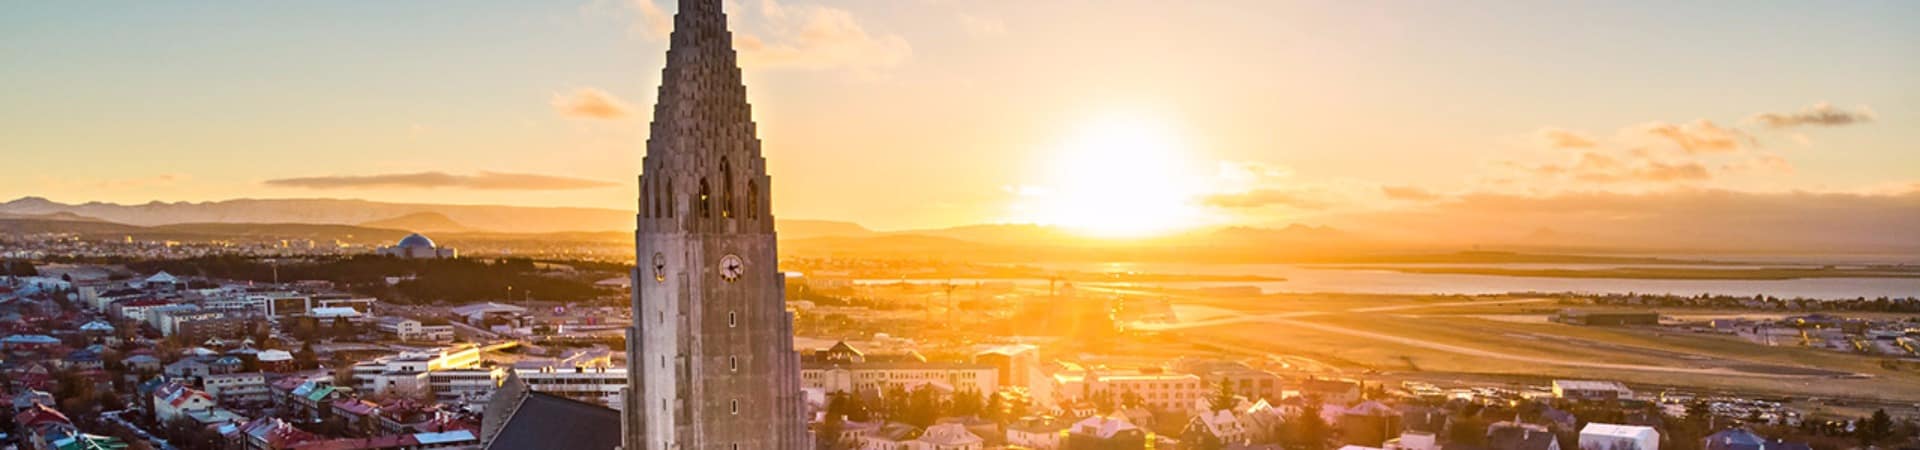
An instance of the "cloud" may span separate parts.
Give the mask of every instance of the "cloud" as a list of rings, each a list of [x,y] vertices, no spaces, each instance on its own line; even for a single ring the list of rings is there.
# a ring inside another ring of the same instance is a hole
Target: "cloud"
[[[632,109],[624,102],[610,94],[601,90],[592,88],[580,88],[569,94],[555,94],[551,102],[556,111],[565,116],[576,118],[610,120],[627,117]]]
[[[1580,132],[1570,130],[1548,127],[1535,132],[1539,138],[1552,148],[1590,148],[1595,146],[1596,142],[1592,137]]]
[[[1257,189],[1244,192],[1209,195],[1204,200],[1205,205],[1222,208],[1245,209],[1273,206],[1283,206],[1298,209],[1322,209],[1332,206],[1331,202],[1309,193],[1276,189]]]
[[[1690,154],[1735,152],[1741,148],[1742,141],[1749,139],[1744,133],[1736,129],[1721,127],[1708,120],[1702,119],[1686,124],[1675,124],[1659,122],[1653,122],[1641,125],[1637,130],[1643,133],[1671,141]]]
[[[659,6],[655,0],[625,0],[629,7],[636,16],[631,29],[652,41],[664,41],[669,37],[673,28],[673,17]]]
[[[1008,30],[1004,22],[1000,20],[963,13],[957,16],[962,29],[970,36],[976,38],[994,37],[1006,34]]]
[[[561,176],[483,171],[475,175],[458,175],[441,172],[427,172],[354,176],[324,176],[275,179],[263,181],[267,186],[315,189],[435,188],[451,188],[485,190],[568,190],[597,188],[617,185],[606,181]]]
[[[1726,164],[1722,166],[1722,170],[1727,172],[1772,174],[1779,175],[1789,175],[1795,173],[1796,167],[1784,158],[1777,155],[1765,154],[1746,160]]]
[[[869,33],[851,13],[843,9],[814,5],[783,5],[774,0],[763,0],[760,10],[766,21],[766,29],[759,32],[736,31],[735,45],[741,53],[741,65],[752,68],[789,68],[803,70],[821,70],[844,69],[860,74],[871,75],[904,63],[912,55],[912,48],[905,39],[897,35]]]
[[[1425,189],[1413,186],[1382,186],[1381,190],[1384,195],[1390,199],[1408,201],[1428,201],[1440,198],[1440,195]]]
[[[1874,121],[1875,116],[1871,110],[1863,106],[1859,110],[1852,112],[1835,110],[1830,103],[1820,102],[1796,112],[1786,113],[1762,113],[1752,116],[1749,121],[1777,129],[1804,126],[1841,126]]]
[[[1554,178],[1564,178],[1587,183],[1615,183],[1633,181],[1657,183],[1670,183],[1704,181],[1714,178],[1707,166],[1695,161],[1670,162],[1653,159],[1647,152],[1631,152],[1630,156],[1639,160],[1630,160],[1597,152],[1581,152],[1571,164],[1546,164],[1530,166],[1516,163],[1506,164],[1541,177]]]

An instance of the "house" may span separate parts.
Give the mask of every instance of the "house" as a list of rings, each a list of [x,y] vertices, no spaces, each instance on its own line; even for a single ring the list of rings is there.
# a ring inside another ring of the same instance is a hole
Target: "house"
[[[22,437],[29,444],[28,448],[37,449],[45,449],[52,448],[50,443],[62,435],[77,431],[71,421],[62,413],[48,405],[36,404],[31,407],[14,415],[14,423]]]
[[[1660,438],[1659,432],[1651,427],[1596,423],[1590,423],[1579,433],[1579,443],[1581,450],[1658,450]]]
[[[220,402],[226,404],[262,404],[268,401],[270,392],[263,373],[256,372],[249,373],[237,373],[208,375],[201,378],[202,385],[206,392],[212,395]]]
[[[217,406],[218,402],[212,395],[200,390],[192,388],[179,381],[174,381],[162,385],[153,391],[152,396],[153,411],[156,420],[161,423],[166,423],[184,417],[189,414],[209,412]]]
[[[294,445],[304,442],[319,440],[318,436],[295,427],[289,423],[277,418],[268,417],[250,421],[239,427],[233,437],[245,450],[279,450],[290,449]]]
[[[919,437],[908,444],[907,448],[911,450],[981,450],[984,444],[984,440],[967,429],[964,425],[957,423],[943,423],[928,427]]]
[[[170,378],[176,378],[197,379],[214,373],[212,365],[205,361],[196,358],[188,357],[167,365],[164,369],[164,374]]]
[[[1036,450],[1058,450],[1062,448],[1063,442],[1063,436],[1069,428],[1070,424],[1053,420],[1049,418],[1028,418],[1007,426],[1005,433],[1006,444]]]
[[[1807,443],[1801,443],[1774,441],[1770,441],[1747,430],[1738,428],[1732,428],[1715,433],[1703,439],[1703,450],[1805,450],[1811,447]]]
[[[56,401],[52,395],[45,391],[30,389],[26,389],[15,395],[12,401],[13,408],[10,412],[16,414],[25,410],[32,409],[35,404],[52,406],[56,405]]]
[[[1093,416],[1076,423],[1069,429],[1063,450],[1137,449],[1144,448],[1155,438],[1151,433],[1138,427],[1121,417],[1113,416]]]
[[[1544,427],[1516,422],[1498,422],[1489,426],[1487,432],[1487,450],[1561,450],[1556,435]]]
[[[1223,443],[1240,443],[1248,441],[1248,430],[1234,414],[1230,409],[1220,409],[1212,412],[1203,412],[1196,415],[1192,420],[1209,434],[1213,436]]]
[[[161,360],[153,355],[147,354],[137,354],[123,358],[122,362],[130,373],[156,373],[162,370]]]
[[[1341,411],[1334,423],[1347,443],[1351,444],[1371,446],[1380,446],[1390,437],[1397,434],[1400,429],[1398,422],[1400,413],[1376,401],[1367,401]]]

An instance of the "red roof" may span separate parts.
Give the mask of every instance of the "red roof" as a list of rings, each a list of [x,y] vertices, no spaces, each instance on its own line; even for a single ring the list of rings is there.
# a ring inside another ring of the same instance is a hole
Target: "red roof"
[[[366,438],[351,438],[304,442],[288,447],[294,450],[368,450],[413,447],[421,444],[412,434],[405,435],[395,435]]]
[[[31,407],[15,415],[14,421],[16,425],[28,427],[32,427],[48,423],[70,424],[71,422],[65,415],[57,410],[42,404],[36,403]]]

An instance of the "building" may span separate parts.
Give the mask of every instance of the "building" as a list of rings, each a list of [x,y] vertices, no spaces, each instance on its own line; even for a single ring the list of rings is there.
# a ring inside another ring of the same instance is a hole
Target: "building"
[[[439,371],[478,368],[481,358],[480,347],[470,344],[462,344],[431,351],[408,352],[357,363],[351,367],[352,387],[363,393],[384,394],[394,392],[421,393],[430,391],[430,373]]]
[[[270,401],[270,391],[264,375],[258,372],[210,375],[201,377],[201,384],[205,391],[213,396],[222,404],[262,404]]]
[[[407,259],[449,259],[458,257],[455,249],[438,247],[432,240],[418,233],[413,233],[403,238],[393,246],[378,248],[377,254],[385,256]]]
[[[528,369],[515,369],[517,376],[532,389],[547,394],[613,407],[621,404],[627,376],[626,369],[622,368],[596,367],[561,367],[548,366]]]
[[[1129,393],[1140,396],[1147,406],[1163,410],[1183,410],[1210,392],[1206,384],[1197,376],[1190,374],[1169,372],[1156,368],[1126,370],[1086,367],[1066,363],[1065,369],[1054,374],[1052,391],[1056,397],[1053,401],[1064,403],[1085,400],[1102,391],[1115,395],[1116,399]]]
[[[621,447],[627,450],[714,449],[795,450],[813,447],[805,423],[806,414],[798,354],[793,350],[792,314],[785,309],[784,276],[777,270],[776,237],[771,206],[771,180],[767,175],[721,0],[681,0],[677,11],[640,180],[632,306],[633,325],[628,331],[629,391]]]
[[[1555,380],[1552,384],[1552,392],[1556,398],[1574,400],[1611,400],[1632,398],[1634,392],[1621,383],[1609,381],[1577,380]]]
[[[166,423],[186,416],[193,413],[201,413],[208,412],[216,408],[218,403],[216,399],[207,392],[192,388],[178,381],[165,384],[154,390],[152,396],[153,412],[156,420],[161,423]]]
[[[1276,400],[1281,399],[1283,392],[1282,382],[1279,376],[1273,373],[1257,369],[1240,362],[1197,359],[1188,358],[1177,361],[1174,369],[1198,376],[1207,383],[1215,386],[1219,383],[1227,383],[1233,393],[1246,397],[1251,400],[1263,399]]]
[[[404,340],[439,341],[451,341],[455,335],[452,325],[442,323],[430,325],[415,319],[394,316],[396,317],[382,317],[376,323],[376,328],[381,332],[394,335],[397,339]]]
[[[1580,431],[1579,438],[1580,450],[1658,450],[1660,438],[1659,432],[1650,427],[1594,423],[1589,423]]]
[[[842,341],[830,348],[803,359],[801,377],[803,387],[822,392],[863,392],[884,393],[894,389],[911,390],[923,385],[930,385],[944,392],[971,392],[989,394],[998,391],[998,369],[988,364],[931,362],[917,356],[884,358],[871,358]]]
[[[1040,363],[1037,346],[1025,344],[1013,344],[993,347],[976,353],[973,358],[973,363],[990,365],[996,370],[997,384],[1003,387],[1022,387],[1031,390],[1033,386],[1044,379],[1045,375],[1040,372]]]
[[[1121,416],[1096,416],[1081,420],[1070,427],[1061,448],[1068,450],[1144,449],[1149,447],[1156,437],[1149,432],[1140,428]]]
[[[1512,422],[1498,422],[1489,426],[1486,432],[1487,440],[1487,450],[1561,450],[1556,435],[1543,426]]]
[[[1577,325],[1600,326],[1652,325],[1658,325],[1660,315],[1656,312],[1628,311],[1598,311],[1576,310],[1563,310],[1556,315],[1554,320],[1561,323]]]
[[[517,375],[509,375],[488,403],[483,416],[480,435],[481,448],[489,450],[525,450],[558,449],[604,450],[621,446],[623,413],[614,409],[535,391],[519,380]]]

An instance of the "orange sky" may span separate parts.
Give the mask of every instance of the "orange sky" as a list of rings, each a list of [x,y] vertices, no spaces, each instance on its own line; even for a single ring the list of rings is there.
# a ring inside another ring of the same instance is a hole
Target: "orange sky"
[[[979,1],[736,1],[729,5],[783,217],[850,220],[889,229],[995,222],[1051,222],[1121,236],[1208,225],[1354,222],[1360,217],[1459,209],[1493,195],[1553,203],[1611,198],[1671,199],[1732,191],[1740,201],[1790,205],[1818,192],[1871,202],[1916,191],[1920,67],[1916,7],[1906,4],[1784,5],[1554,5],[1490,2],[1474,7],[1336,2]],[[0,147],[16,172],[0,180],[0,197],[41,196],[68,202],[205,201],[231,198],[330,197],[394,201],[630,208],[672,2],[633,0],[502,5],[292,5],[26,5],[0,21],[0,84]]]

